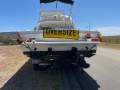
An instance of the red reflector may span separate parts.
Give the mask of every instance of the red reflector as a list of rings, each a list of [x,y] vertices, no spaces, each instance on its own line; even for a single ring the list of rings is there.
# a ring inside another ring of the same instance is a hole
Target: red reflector
[[[97,38],[92,38],[91,41],[99,41],[99,39]]]
[[[86,32],[85,35],[86,38],[91,38],[91,33],[90,32]]]
[[[30,42],[32,41],[32,38],[29,38],[29,39],[25,41]]]

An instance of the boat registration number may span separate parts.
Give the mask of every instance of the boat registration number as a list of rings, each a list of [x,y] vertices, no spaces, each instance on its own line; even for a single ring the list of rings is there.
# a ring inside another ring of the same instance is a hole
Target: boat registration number
[[[80,35],[79,37],[79,30],[43,30],[43,37],[46,38],[58,38],[71,39],[79,39]]]

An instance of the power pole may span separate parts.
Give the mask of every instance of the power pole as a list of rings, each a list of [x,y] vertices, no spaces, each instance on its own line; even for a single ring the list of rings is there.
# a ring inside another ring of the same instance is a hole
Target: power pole
[[[90,23],[88,27],[89,31],[90,31],[91,28]]]

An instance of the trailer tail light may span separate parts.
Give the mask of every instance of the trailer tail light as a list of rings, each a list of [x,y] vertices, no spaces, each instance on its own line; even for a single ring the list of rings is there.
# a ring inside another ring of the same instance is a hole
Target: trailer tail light
[[[85,34],[85,38],[89,39],[90,37],[91,39],[91,33],[90,32],[86,32]]]
[[[25,41],[27,42],[32,42],[32,38],[30,38]]]
[[[97,38],[93,38],[90,40],[95,42],[100,40]]]
[[[95,36],[97,37],[92,38],[91,41],[100,41],[101,42],[102,41],[102,37],[100,33],[99,33]]]

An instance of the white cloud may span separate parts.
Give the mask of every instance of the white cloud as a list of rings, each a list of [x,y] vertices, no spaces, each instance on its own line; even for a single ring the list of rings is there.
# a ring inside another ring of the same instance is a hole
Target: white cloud
[[[102,34],[106,36],[115,35],[120,35],[120,27],[111,26],[109,27],[99,27],[95,29],[97,30],[102,33]]]
[[[24,29],[26,28],[13,27],[7,27],[5,28],[0,28],[0,32],[15,32],[24,31],[28,31],[33,30],[28,28]]]

